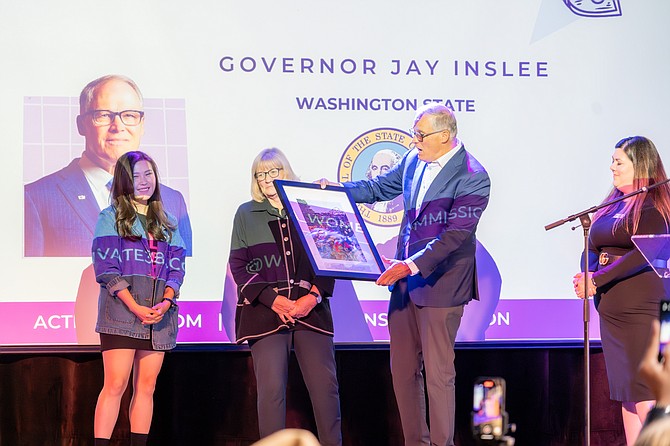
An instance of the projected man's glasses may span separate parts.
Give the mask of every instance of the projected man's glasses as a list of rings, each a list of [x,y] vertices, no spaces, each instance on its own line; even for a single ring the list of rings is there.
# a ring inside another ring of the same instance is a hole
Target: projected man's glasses
[[[87,115],[91,116],[94,125],[99,126],[111,125],[118,115],[123,124],[129,126],[136,126],[140,123],[144,115],[144,111],[132,110],[126,110],[118,112],[114,112],[109,110],[92,110],[86,113]]]

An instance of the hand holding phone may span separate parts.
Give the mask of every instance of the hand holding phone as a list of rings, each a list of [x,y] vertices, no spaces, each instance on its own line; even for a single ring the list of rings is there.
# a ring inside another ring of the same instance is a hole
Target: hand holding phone
[[[639,366],[639,373],[642,379],[647,383],[653,394],[657,405],[670,405],[670,349],[667,353],[666,361],[659,362],[658,360],[660,325],[659,321],[654,320],[651,329],[650,337],[646,352]]]
[[[483,440],[499,440],[507,433],[508,423],[507,413],[505,411],[505,379],[497,377],[479,377],[475,382],[473,392],[472,428],[475,438]]]
[[[659,360],[663,360],[663,351],[665,347],[670,340],[670,300],[662,300],[660,303],[660,309],[659,320],[660,324],[659,343]]]

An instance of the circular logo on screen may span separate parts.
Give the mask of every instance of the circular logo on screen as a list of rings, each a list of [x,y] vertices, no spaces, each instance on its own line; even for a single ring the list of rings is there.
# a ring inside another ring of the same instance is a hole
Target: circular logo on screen
[[[392,128],[377,128],[357,136],[346,148],[340,161],[338,169],[338,180],[342,182],[375,178],[386,173],[399,163],[402,157],[410,148],[412,138],[407,132]],[[382,226],[395,226],[401,223],[403,212],[403,196],[399,196],[389,201],[366,204],[358,204],[358,208],[364,220],[372,224]]]

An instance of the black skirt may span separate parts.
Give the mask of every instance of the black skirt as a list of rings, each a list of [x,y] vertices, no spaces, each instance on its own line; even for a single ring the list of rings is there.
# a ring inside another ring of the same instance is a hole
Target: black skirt
[[[104,351],[116,349],[130,349],[137,350],[154,351],[151,339],[139,339],[126,336],[100,333],[101,351]]]

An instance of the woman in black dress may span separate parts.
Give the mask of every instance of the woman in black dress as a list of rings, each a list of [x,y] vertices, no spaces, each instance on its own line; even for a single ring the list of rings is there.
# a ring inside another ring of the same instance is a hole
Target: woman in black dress
[[[639,378],[637,370],[646,349],[651,321],[659,317],[659,301],[668,295],[666,282],[658,277],[631,241],[631,235],[667,233],[670,219],[670,186],[665,184],[648,192],[639,194],[600,210],[594,215],[589,237],[589,271],[587,295],[593,296],[600,318],[602,345],[605,358],[611,399],[622,403],[622,414],[627,444],[633,445],[654,399],[651,389]],[[603,202],[617,198],[636,190],[665,180],[666,174],[660,157],[653,143],[647,138],[636,136],[622,139],[616,144],[611,166],[614,187]],[[583,273],[578,273],[573,279],[576,295],[581,298],[585,297]]]

